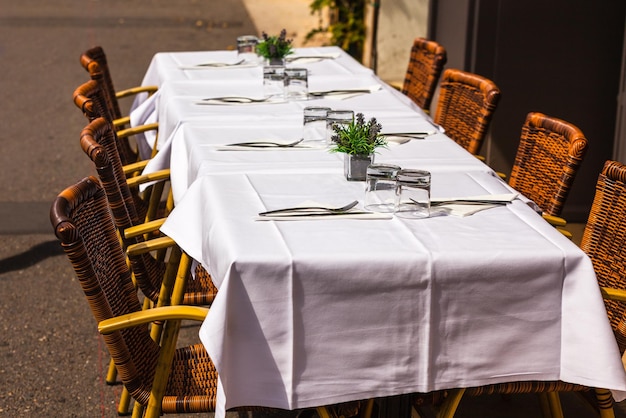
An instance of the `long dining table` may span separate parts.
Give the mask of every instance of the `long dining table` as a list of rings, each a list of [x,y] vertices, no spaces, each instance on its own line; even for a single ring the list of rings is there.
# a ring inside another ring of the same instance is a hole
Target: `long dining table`
[[[200,330],[200,338],[219,372],[218,417],[223,417],[227,408],[249,405],[294,409],[388,396],[525,380],[558,380],[611,390],[618,401],[626,397],[626,376],[590,261],[583,251],[546,222],[524,196],[519,195],[508,204],[485,206],[474,212],[454,205],[434,209],[431,218],[412,220],[390,214],[265,218],[259,212],[313,203],[340,206],[356,199],[361,213],[365,183],[345,180],[342,155],[330,152],[322,143],[304,144],[289,148],[236,148],[227,144],[258,140],[289,141],[302,137],[302,108],[317,105],[353,110],[378,119],[386,132],[432,132],[425,138],[391,142],[376,154],[375,161],[428,170],[432,176],[432,199],[517,194],[488,167],[445,135],[420,108],[336,47],[296,49],[303,57],[326,54],[324,59],[303,58],[288,65],[308,68],[310,91],[371,86],[371,93],[275,103],[223,104],[211,102],[211,98],[229,95],[262,95],[261,68],[255,64],[226,67],[195,67],[206,61],[236,62],[236,51],[211,51],[159,53],[152,60],[143,83],[159,85],[159,94],[136,105],[136,120],[159,120],[159,139],[145,139],[144,147],[158,146],[159,151],[145,170],[170,167],[175,206],[161,230],[197,262],[207,268],[219,291]]]

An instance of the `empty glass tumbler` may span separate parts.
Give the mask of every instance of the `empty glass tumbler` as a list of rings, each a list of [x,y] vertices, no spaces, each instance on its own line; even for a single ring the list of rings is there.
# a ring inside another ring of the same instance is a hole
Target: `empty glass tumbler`
[[[280,98],[284,97],[285,87],[285,67],[280,65],[271,65],[263,67],[263,83],[264,95],[267,97],[271,96]]]
[[[309,142],[318,142],[322,143],[326,141],[326,123],[327,113],[332,109],[328,107],[310,106],[303,109],[303,140]]]
[[[248,62],[256,62],[258,58],[256,51],[256,47],[258,43],[258,37],[251,35],[245,35],[237,37],[237,46],[238,56]]]
[[[367,168],[366,181],[366,187],[364,205],[365,209],[376,212],[383,212],[387,213],[395,211],[396,183],[398,173],[401,167],[389,164],[372,164]]]
[[[396,200],[395,209],[397,217],[416,219],[430,217],[430,198],[431,176],[430,172],[422,170],[406,169],[398,170],[396,184]]]
[[[285,92],[287,99],[296,100],[304,100],[308,98],[308,71],[304,68],[286,68],[285,71],[284,83],[285,87]]]

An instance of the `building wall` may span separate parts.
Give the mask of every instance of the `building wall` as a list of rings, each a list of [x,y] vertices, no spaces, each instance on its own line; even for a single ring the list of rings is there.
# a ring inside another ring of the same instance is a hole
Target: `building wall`
[[[376,72],[384,81],[402,81],[408,65],[410,49],[414,38],[427,36],[428,28],[428,20],[429,0],[379,0],[380,8],[378,22]]]

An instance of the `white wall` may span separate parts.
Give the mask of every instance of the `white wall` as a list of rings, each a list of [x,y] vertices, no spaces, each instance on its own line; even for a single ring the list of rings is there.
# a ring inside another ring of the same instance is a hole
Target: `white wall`
[[[380,6],[377,40],[377,74],[386,81],[402,81],[408,65],[410,50],[414,37],[427,37],[428,8],[429,0],[379,0]]]

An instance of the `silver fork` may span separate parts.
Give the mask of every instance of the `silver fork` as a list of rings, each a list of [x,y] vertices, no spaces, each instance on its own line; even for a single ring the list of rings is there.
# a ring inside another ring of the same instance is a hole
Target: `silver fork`
[[[248,97],[240,96],[226,96],[222,97],[218,97],[208,98],[202,99],[202,101],[218,101],[226,103],[258,103],[265,102],[271,99],[273,97],[271,96],[257,99]]]
[[[358,204],[358,201],[354,201],[341,207],[333,208],[318,206],[302,207],[298,207],[286,208],[268,211],[259,213],[259,216],[265,216],[273,214],[277,214],[285,212],[304,212],[300,215],[304,215],[322,211],[326,213],[334,213],[334,214],[346,212],[354,207]]]
[[[244,58],[240,60],[232,63],[211,62],[206,63],[196,64],[196,66],[201,67],[221,67],[236,66],[241,64],[244,62]]]
[[[282,143],[270,141],[255,141],[245,142],[226,144],[226,146],[237,146],[256,147],[260,148],[275,147],[282,148],[289,147],[293,147],[299,144],[303,141],[303,137],[297,140],[289,143]]]

